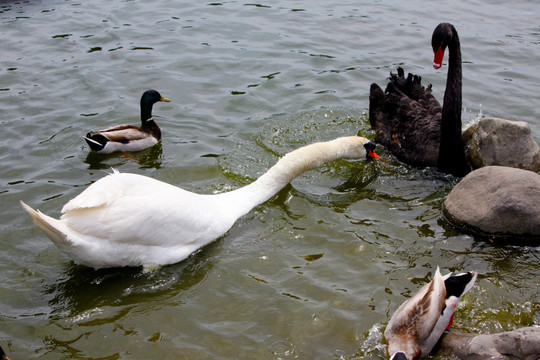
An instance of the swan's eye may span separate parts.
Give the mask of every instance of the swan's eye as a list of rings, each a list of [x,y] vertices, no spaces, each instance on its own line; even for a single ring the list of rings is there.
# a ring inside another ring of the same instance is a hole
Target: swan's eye
[[[374,150],[376,145],[373,142],[369,141],[363,144],[363,145],[367,152],[368,151],[372,151]]]

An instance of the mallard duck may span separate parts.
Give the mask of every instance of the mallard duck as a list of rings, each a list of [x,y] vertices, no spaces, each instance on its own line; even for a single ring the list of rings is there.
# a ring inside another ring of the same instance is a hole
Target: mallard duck
[[[429,354],[440,338],[444,331],[452,325],[455,310],[461,297],[472,288],[477,277],[477,272],[473,271],[455,275],[449,274],[442,276],[438,266],[433,280],[424,286],[414,295],[402,304],[392,316],[384,333],[386,339],[391,360],[413,360]]]
[[[424,89],[421,83],[421,77],[410,74],[405,78],[403,69],[399,67],[397,75],[391,73],[390,80],[384,93],[376,83],[371,85],[369,100],[369,117],[371,126],[377,133],[375,141],[387,147],[399,160],[414,166],[435,166],[445,172],[458,176],[463,176],[472,170],[465,159],[465,150],[461,135],[462,87],[462,63],[459,37],[455,27],[448,23],[441,23],[435,29],[432,36],[432,47],[434,54],[433,67],[437,69],[441,68],[445,49],[449,48],[449,63],[444,100],[442,107],[432,94],[431,85]]]
[[[246,214],[253,208],[269,199],[293,179],[307,171],[339,158],[349,159],[372,158],[379,157],[374,151],[375,144],[364,137],[351,136],[305,146],[287,154],[257,180],[248,185],[230,192],[208,195],[197,194],[145,176],[115,171],[94,183],[63,207],[61,219],[57,220],[33,209],[21,201],[22,206],[56,246],[69,255],[78,263],[96,268],[131,266],[142,266],[147,268],[180,262],[196,250],[218,238],[230,229],[237,219]]]
[[[84,138],[92,150],[100,153],[107,154],[119,151],[137,151],[145,149],[154,145],[161,140],[161,132],[159,127],[152,117],[152,105],[159,101],[168,102],[171,100],[162,96],[155,90],[148,90],[143,93],[140,101],[141,115],[141,127],[127,124],[114,126],[106,129],[90,132]]]

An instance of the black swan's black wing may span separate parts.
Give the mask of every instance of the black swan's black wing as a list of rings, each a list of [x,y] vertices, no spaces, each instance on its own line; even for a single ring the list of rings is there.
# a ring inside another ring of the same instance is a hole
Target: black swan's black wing
[[[369,115],[371,126],[376,132],[375,141],[387,147],[398,159],[409,164],[417,166],[436,166],[438,157],[440,138],[441,107],[431,92],[431,85],[426,88],[421,86],[421,77],[409,74],[406,79],[402,68],[398,68],[398,74],[391,74],[389,83],[385,91],[375,84],[371,84],[370,95]]]

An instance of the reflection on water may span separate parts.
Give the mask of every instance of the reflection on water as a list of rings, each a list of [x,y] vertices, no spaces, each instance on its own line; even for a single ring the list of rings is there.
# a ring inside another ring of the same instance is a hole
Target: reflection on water
[[[104,170],[112,168],[119,168],[127,162],[133,162],[137,164],[140,169],[160,169],[163,159],[163,150],[161,142],[160,142],[150,148],[136,152],[124,153],[120,152],[109,154],[101,154],[90,150],[84,162],[88,165],[88,170]]]
[[[103,307],[124,307],[143,302],[154,302],[160,306],[165,304],[179,306],[181,302],[181,294],[204,281],[208,274],[212,269],[212,263],[204,260],[204,251],[200,251],[182,263],[159,268],[149,272],[145,272],[140,268],[125,268],[103,269],[96,270],[71,263],[67,267],[61,277],[49,284],[45,284],[42,289],[44,295],[52,295],[49,305],[53,308],[53,318],[62,319],[70,316],[74,322],[79,322],[83,319],[92,319],[87,313],[99,313]]]

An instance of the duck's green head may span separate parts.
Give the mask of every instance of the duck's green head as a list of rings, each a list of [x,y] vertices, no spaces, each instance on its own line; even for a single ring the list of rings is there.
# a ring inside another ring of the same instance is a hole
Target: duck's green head
[[[161,101],[166,102],[170,102],[171,100],[167,98],[162,96],[158,91],[151,89],[153,90],[148,90],[144,92],[141,98],[140,106],[141,110],[141,120],[143,123],[148,120],[152,119],[152,106],[157,102]]]
[[[158,91],[151,89],[153,90],[148,90],[144,92],[141,98],[141,106],[143,106],[143,104],[148,105],[152,105],[157,102],[161,101],[166,102],[170,102],[171,100],[167,98],[162,96]]]

